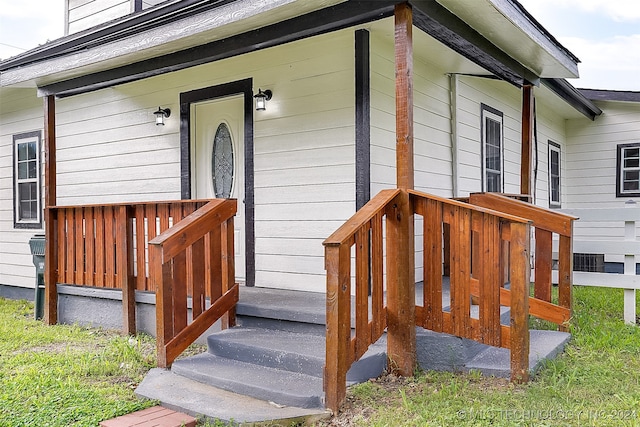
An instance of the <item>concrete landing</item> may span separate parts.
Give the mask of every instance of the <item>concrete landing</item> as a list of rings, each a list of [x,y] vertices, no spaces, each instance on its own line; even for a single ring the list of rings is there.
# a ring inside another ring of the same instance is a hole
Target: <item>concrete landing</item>
[[[280,425],[294,425],[305,422],[311,424],[316,421],[331,417],[330,412],[322,409],[307,409],[277,405],[269,402],[229,392],[177,375],[166,369],[156,368],[150,371],[135,392],[140,396],[160,401],[162,406],[180,411],[195,416],[204,417],[212,421],[218,420],[223,422],[240,424],[276,422]]]
[[[480,371],[484,376],[510,377],[510,353],[508,349],[488,346],[474,341],[450,335],[416,328],[418,365],[424,370],[431,370],[461,372]],[[543,330],[530,330],[529,373],[533,374],[540,368],[545,360],[553,359],[561,353],[570,339],[570,334],[563,332]]]

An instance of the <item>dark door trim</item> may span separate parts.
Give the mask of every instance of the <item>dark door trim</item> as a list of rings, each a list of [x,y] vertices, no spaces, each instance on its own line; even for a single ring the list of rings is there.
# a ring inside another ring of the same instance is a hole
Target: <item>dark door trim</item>
[[[181,172],[181,199],[192,199],[191,182],[191,119],[190,114],[191,104],[221,97],[242,94],[244,101],[244,180],[245,189],[244,201],[238,200],[239,210],[244,203],[245,217],[245,258],[246,286],[255,286],[255,235],[254,218],[255,214],[254,199],[254,172],[253,117],[253,97],[252,78],[236,81],[180,93],[180,150]]]

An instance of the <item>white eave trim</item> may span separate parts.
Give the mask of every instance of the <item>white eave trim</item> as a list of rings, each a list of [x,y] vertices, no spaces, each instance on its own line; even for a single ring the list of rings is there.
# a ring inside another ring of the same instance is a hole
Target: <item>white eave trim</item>
[[[101,46],[14,68],[1,72],[0,86],[43,86],[54,82],[104,70],[189,48],[275,23],[337,4],[346,0],[238,0],[213,9],[121,39],[110,42]]]

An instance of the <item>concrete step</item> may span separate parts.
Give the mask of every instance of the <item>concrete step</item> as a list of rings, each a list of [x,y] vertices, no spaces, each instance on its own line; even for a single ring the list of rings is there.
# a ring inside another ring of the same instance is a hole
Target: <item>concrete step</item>
[[[177,375],[166,369],[156,368],[150,371],[136,390],[136,394],[141,397],[159,401],[165,407],[189,414],[195,417],[202,417],[212,421],[220,421],[233,425],[246,425],[250,423],[255,423],[261,425],[312,425],[319,420],[329,418],[331,413],[323,409],[309,409],[287,406],[276,405],[266,401],[230,392]]]
[[[282,405],[303,408],[323,408],[324,397],[322,379],[318,377],[235,360],[206,353],[175,361],[172,367],[172,373],[218,388]]]
[[[211,354],[244,362],[322,378],[325,359],[325,336],[267,329],[236,327],[208,336],[208,350]],[[386,366],[386,340],[384,336],[376,343],[372,345],[359,361],[355,362],[347,374],[347,382],[351,384],[365,381],[378,376],[383,372]]]

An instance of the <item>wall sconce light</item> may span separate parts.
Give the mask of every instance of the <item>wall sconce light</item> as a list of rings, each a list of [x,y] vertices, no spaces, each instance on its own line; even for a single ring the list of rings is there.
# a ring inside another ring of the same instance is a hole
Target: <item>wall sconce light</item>
[[[154,112],[154,113],[156,117],[156,122],[155,120],[156,125],[164,125],[164,119],[170,117],[171,111],[168,107],[164,109],[158,106],[158,110]]]
[[[270,100],[272,97],[272,91],[267,89],[263,92],[260,88],[259,91],[255,96],[254,94],[255,102],[255,107],[256,111],[266,110],[266,102]]]

